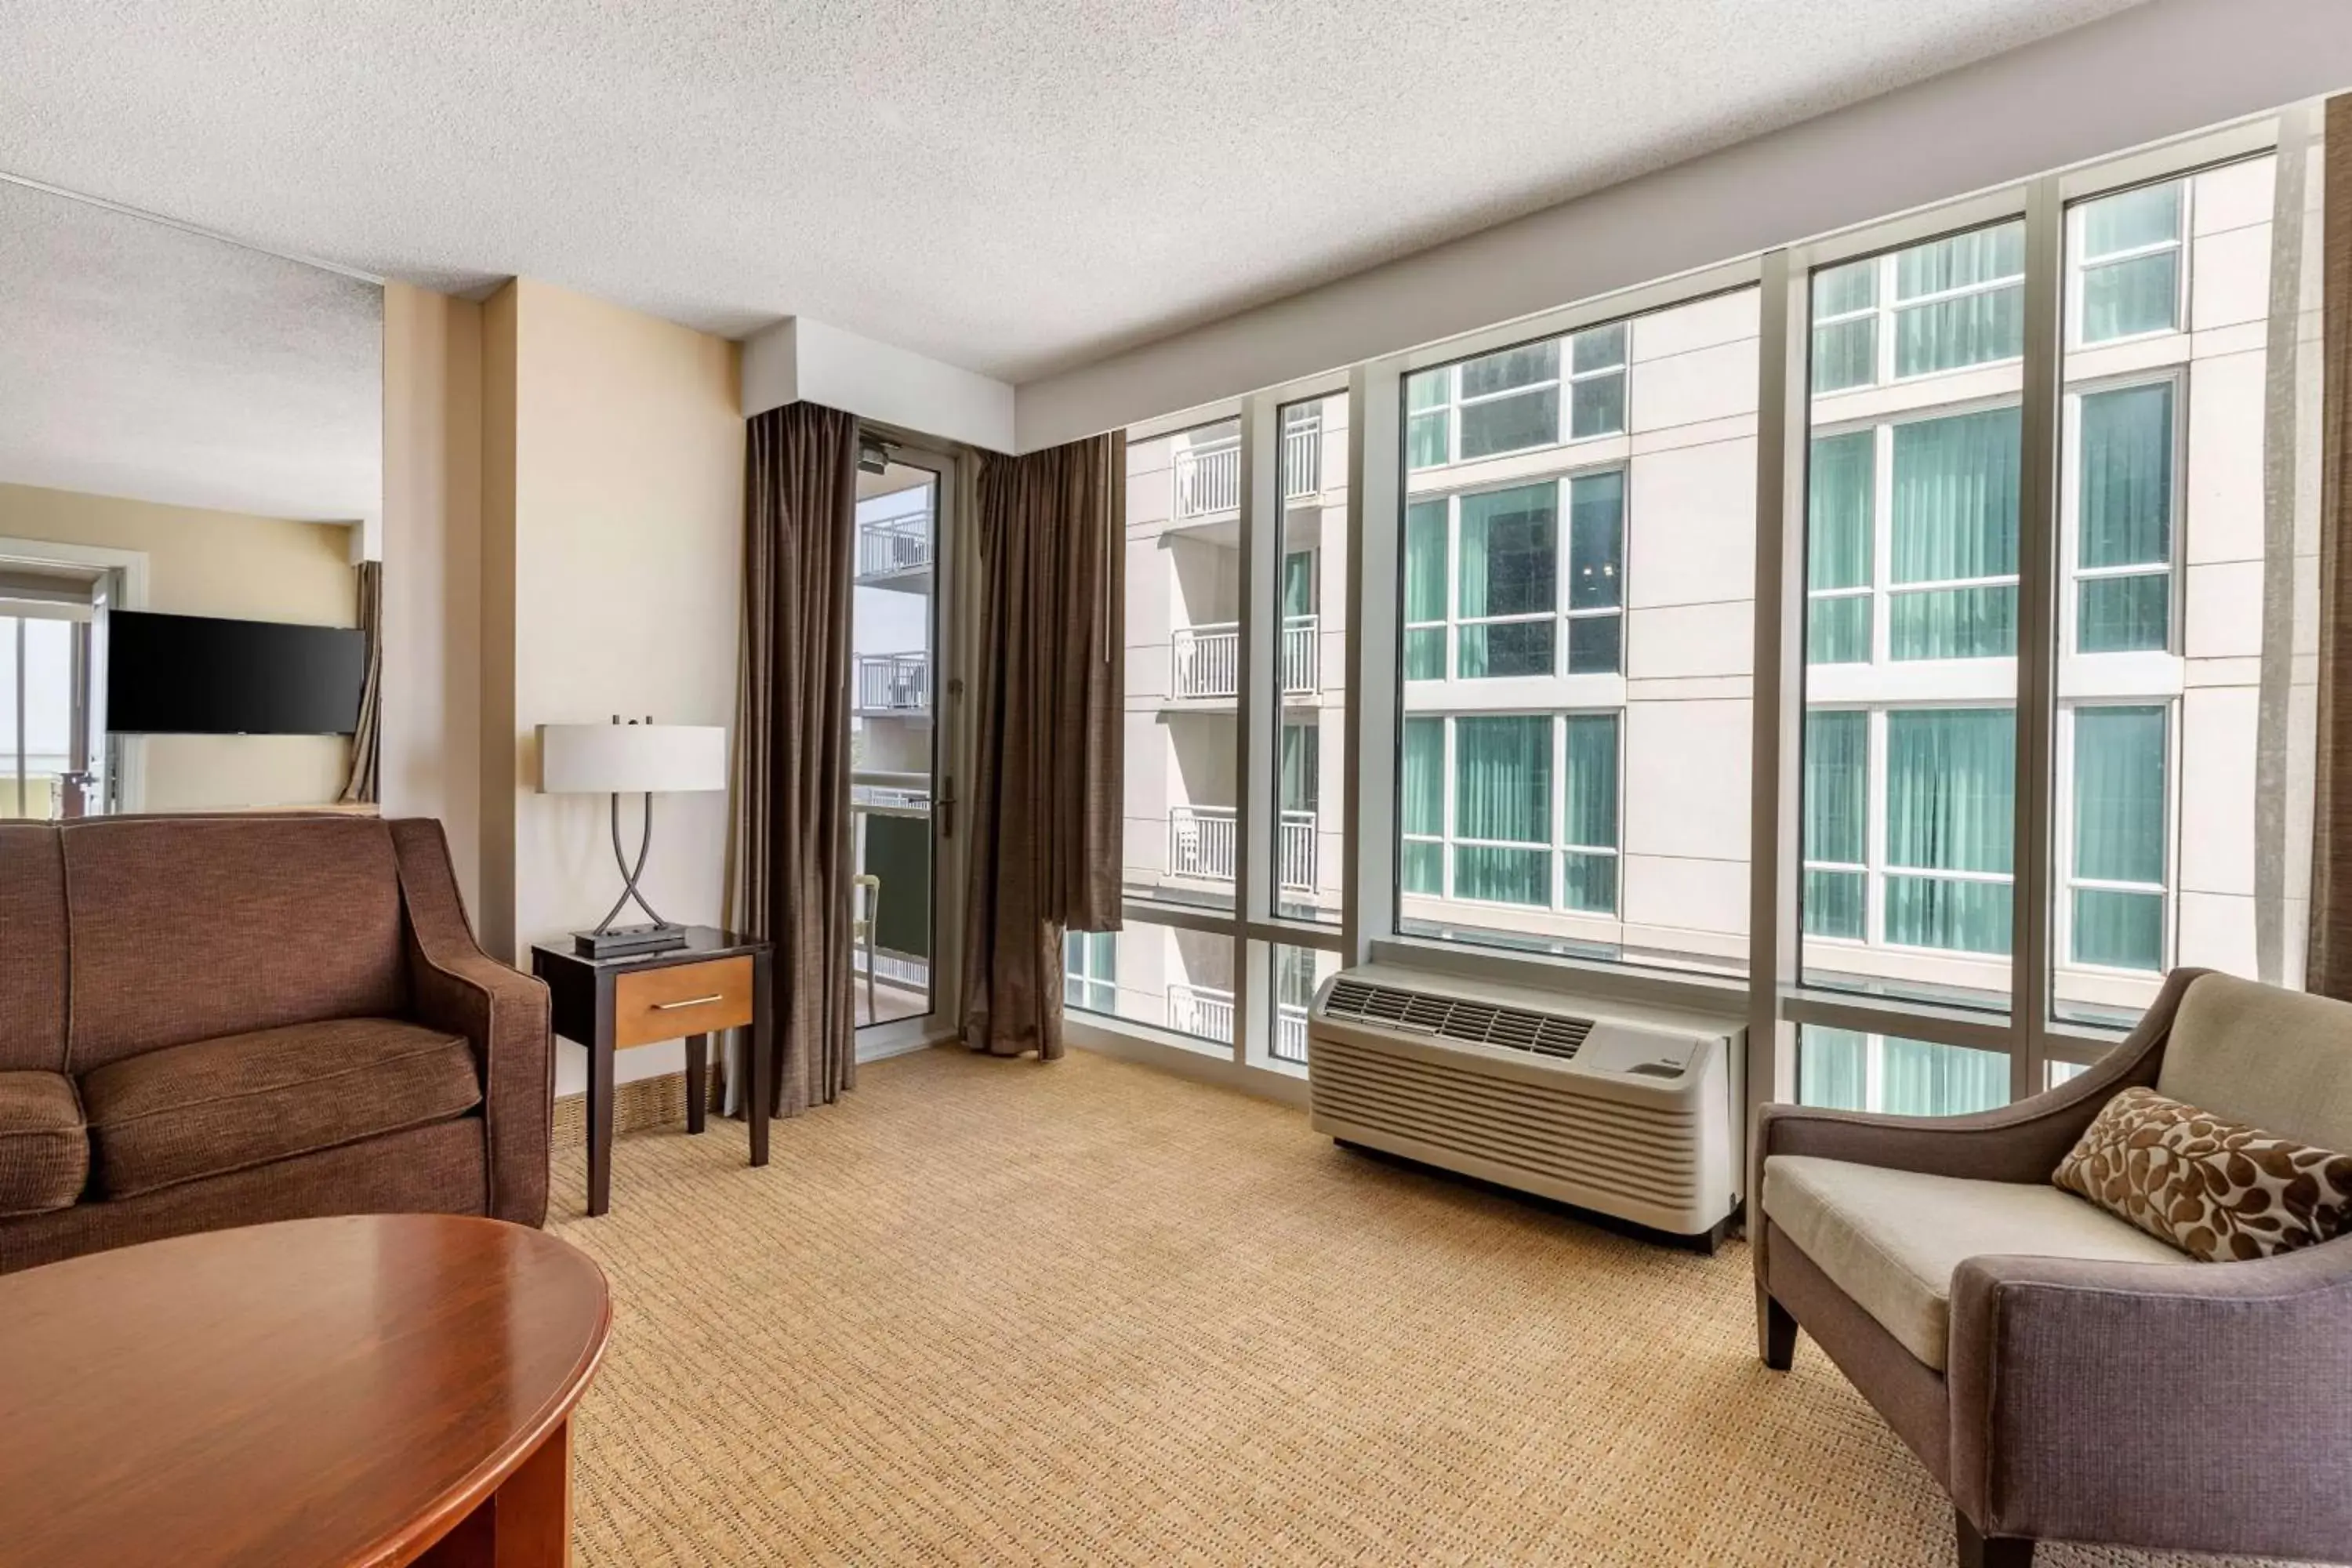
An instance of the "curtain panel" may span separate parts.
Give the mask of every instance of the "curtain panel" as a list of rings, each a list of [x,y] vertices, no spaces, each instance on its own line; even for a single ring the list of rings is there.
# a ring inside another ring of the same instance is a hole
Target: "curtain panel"
[[[356,566],[357,621],[365,639],[365,669],[360,712],[352,740],[349,772],[339,799],[344,803],[375,803],[380,797],[383,564],[377,561],[363,561]]]
[[[2311,905],[2305,984],[2314,993],[2352,1000],[2352,552],[2346,548],[2352,533],[2352,94],[2326,104],[2324,155],[2320,626],[2317,736]]]
[[[968,1046],[994,1055],[1062,1055],[1064,931],[1116,931],[1121,912],[1124,696],[1125,435],[1116,433],[1019,457],[984,456],[977,487],[982,582],[972,825],[966,898],[962,1033]]]
[[[856,1081],[851,942],[853,870],[850,834],[850,655],[852,586],[855,574],[857,420],[849,413],[797,402],[751,417],[747,428],[744,616],[736,756],[735,839],[740,920],[747,934],[774,945],[773,1114],[789,1116],[835,1100]]]

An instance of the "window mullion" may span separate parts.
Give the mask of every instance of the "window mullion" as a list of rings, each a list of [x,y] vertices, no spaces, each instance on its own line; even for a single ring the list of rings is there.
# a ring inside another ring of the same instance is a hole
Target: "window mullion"
[[[2057,177],[2036,180],[2027,190],[2019,521],[2015,812],[2012,850],[2011,1016],[2011,1098],[2028,1099],[2042,1080],[2053,975],[2053,822],[2055,808],[2056,594],[2066,211]]]

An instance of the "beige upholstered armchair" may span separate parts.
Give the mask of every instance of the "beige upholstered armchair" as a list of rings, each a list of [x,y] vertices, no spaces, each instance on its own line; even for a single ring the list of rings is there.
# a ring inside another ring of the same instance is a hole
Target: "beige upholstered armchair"
[[[2200,971],[2176,971],[2134,1035],[2099,1066],[2052,1091],[1991,1113],[1951,1119],[1883,1117],[1774,1105],[1763,1111],[1754,1145],[1762,1216],[1752,1228],[1762,1359],[1785,1371],[1802,1326],[1952,1495],[1964,1567],[2025,1568],[2042,1539],[2339,1561],[2352,1557],[2352,1237],[2253,1262],[2197,1262],[2049,1181],[2053,1171],[2112,1095],[2138,1085],[2302,1142],[2352,1152],[2352,1006]]]

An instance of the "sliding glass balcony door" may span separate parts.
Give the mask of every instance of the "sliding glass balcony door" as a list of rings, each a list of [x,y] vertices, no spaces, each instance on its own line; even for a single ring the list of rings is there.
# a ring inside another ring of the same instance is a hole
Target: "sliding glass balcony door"
[[[873,470],[860,469],[852,597],[851,741],[851,826],[855,882],[848,891],[855,1013],[865,1040],[878,1045],[922,1038],[952,976],[943,973],[940,900],[950,890],[940,873],[951,794],[946,786],[946,707],[940,674],[947,567],[941,550],[948,459],[892,446],[885,456],[869,442]]]

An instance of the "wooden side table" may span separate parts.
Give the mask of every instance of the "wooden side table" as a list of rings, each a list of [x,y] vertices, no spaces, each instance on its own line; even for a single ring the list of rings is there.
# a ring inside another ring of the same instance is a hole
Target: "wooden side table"
[[[599,1216],[609,1210],[615,1058],[618,1050],[683,1037],[687,1059],[688,1131],[705,1131],[708,1082],[707,1046],[710,1034],[734,1027],[750,1027],[748,1114],[751,1165],[768,1163],[772,1003],[771,945],[710,927],[689,927],[685,947],[597,959],[578,953],[567,945],[534,944],[533,973],[551,986],[552,1031],[587,1047],[590,1059],[588,1213]]]

